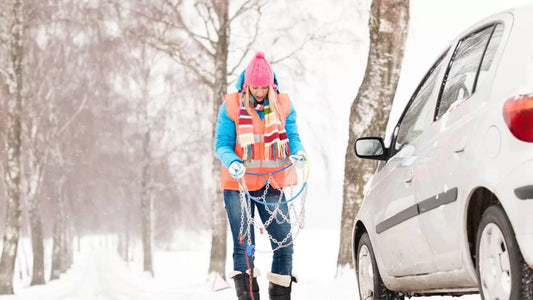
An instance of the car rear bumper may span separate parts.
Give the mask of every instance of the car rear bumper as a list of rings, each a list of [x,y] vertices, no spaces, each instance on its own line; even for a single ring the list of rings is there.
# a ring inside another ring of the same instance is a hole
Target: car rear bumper
[[[512,224],[516,235],[529,234],[533,234],[533,218],[530,217],[533,215],[533,198],[529,198],[530,193],[529,188],[533,183],[533,159],[518,164],[508,172],[501,174],[496,190],[496,195],[503,206]]]
[[[506,174],[502,174],[500,183],[497,187],[497,195],[512,225],[518,243],[523,256],[528,265],[533,267],[533,217],[533,199],[530,188],[533,184],[533,160],[529,160],[518,165]]]

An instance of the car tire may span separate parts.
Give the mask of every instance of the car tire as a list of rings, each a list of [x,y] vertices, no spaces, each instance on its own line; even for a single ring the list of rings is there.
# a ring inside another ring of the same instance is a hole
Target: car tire
[[[478,279],[478,283],[481,299],[487,299],[533,300],[533,271],[525,262],[518,246],[512,226],[501,206],[491,206],[484,213],[478,228],[476,246],[476,266]]]
[[[368,234],[365,232],[360,238],[355,258],[357,280],[359,288],[359,295],[362,300],[403,300],[405,296],[403,294],[392,291],[386,288],[380,276],[372,246]]]

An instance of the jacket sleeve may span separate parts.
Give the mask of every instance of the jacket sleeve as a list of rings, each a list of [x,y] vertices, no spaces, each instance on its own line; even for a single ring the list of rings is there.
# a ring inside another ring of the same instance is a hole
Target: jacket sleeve
[[[238,157],[234,151],[235,147],[236,139],[236,131],[235,122],[227,115],[225,101],[220,107],[217,119],[215,137],[215,151],[216,155],[220,160],[225,167],[229,169],[229,166],[232,162],[237,161],[242,162],[242,160]]]
[[[291,105],[291,110],[289,114],[286,119],[285,129],[287,133],[289,141],[289,146],[291,154],[295,154],[299,151],[306,152],[302,144],[300,139],[296,122],[297,117],[296,112],[293,105],[291,100],[290,107]]]

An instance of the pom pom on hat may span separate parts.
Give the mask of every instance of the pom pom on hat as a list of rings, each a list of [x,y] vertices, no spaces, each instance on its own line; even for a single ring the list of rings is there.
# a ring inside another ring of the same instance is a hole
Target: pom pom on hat
[[[272,86],[274,83],[274,77],[272,69],[268,61],[266,60],[263,52],[257,52],[250,62],[246,70],[244,84],[250,86]]]

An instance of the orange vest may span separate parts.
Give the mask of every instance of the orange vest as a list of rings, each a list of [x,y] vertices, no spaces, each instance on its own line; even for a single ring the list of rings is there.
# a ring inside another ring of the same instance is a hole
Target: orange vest
[[[244,161],[246,172],[255,173],[269,173],[281,169],[289,163],[291,159],[265,160],[264,143],[265,119],[262,120],[254,110],[252,114],[255,149],[260,150],[254,152],[253,157],[251,161]],[[236,130],[238,126],[238,115],[240,108],[240,96],[238,92],[224,96],[227,115],[235,122]],[[293,166],[273,175],[274,180],[279,188],[297,184],[297,175]],[[265,184],[269,176],[267,175],[258,176],[245,174],[244,177],[248,191],[253,191],[261,189]],[[291,109],[290,101],[288,95],[284,93],[277,94],[278,107],[280,111],[280,118],[283,125]],[[237,180],[230,175],[228,170],[223,165],[221,176],[221,185],[222,189],[235,190],[239,190],[238,184]],[[238,157],[242,159],[243,155],[243,151],[239,141],[239,137],[237,132],[235,148],[234,150]],[[271,182],[271,186],[275,186]]]

